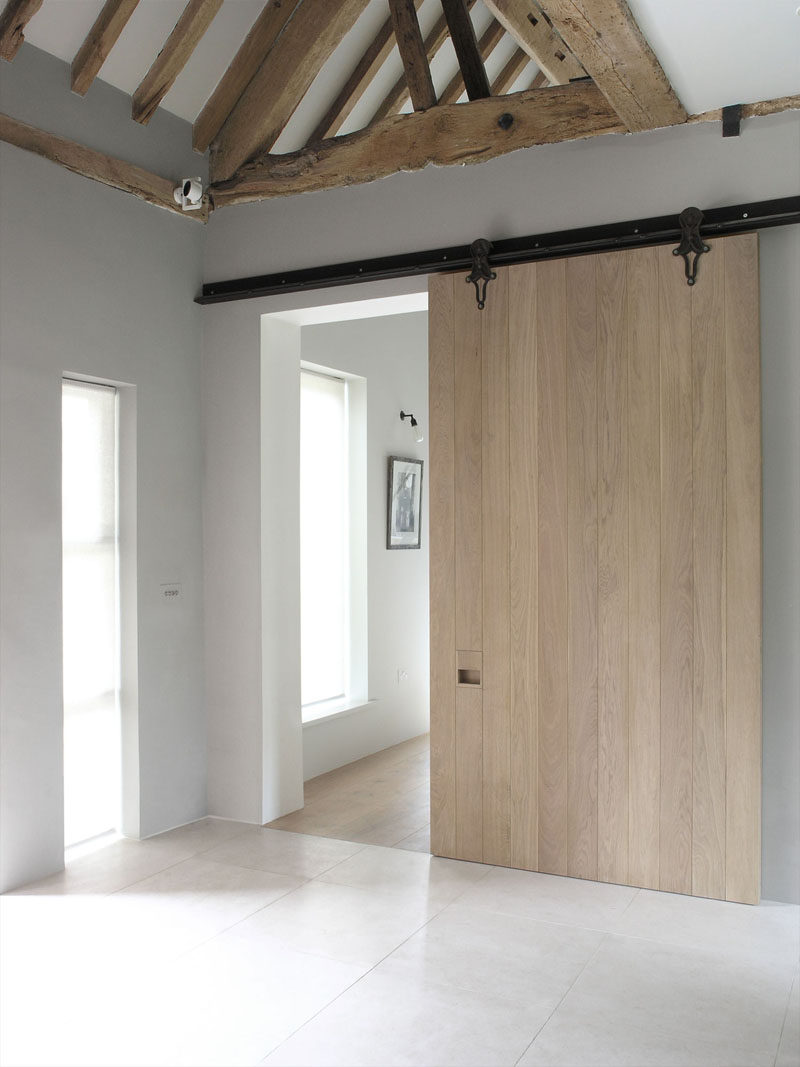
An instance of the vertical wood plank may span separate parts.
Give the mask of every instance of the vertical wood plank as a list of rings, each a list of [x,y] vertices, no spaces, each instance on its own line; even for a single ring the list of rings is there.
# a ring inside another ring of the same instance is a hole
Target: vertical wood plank
[[[659,249],[660,317],[661,431],[661,729],[660,864],[660,889],[691,894],[692,826],[693,574],[692,541],[692,445],[691,288],[687,286],[681,265],[667,248]]]
[[[454,298],[454,381],[455,443],[454,466],[455,488],[455,617],[456,649],[483,651],[482,530],[481,486],[482,482],[482,407],[481,312],[477,307],[473,289],[456,276]],[[459,859],[482,860],[482,747],[482,693],[456,688],[456,849]]]
[[[429,279],[429,374],[430,626],[431,717],[430,746],[431,792],[431,852],[442,856],[456,857],[455,764],[455,596],[454,431],[454,275],[432,275]]]
[[[659,302],[657,249],[649,248],[624,253],[628,259],[627,276],[629,516],[629,614],[628,618],[629,762],[629,884],[657,890],[659,881],[660,765],[660,403]]]
[[[725,796],[726,792],[725,719],[726,685],[725,650],[726,609],[725,556],[725,466],[726,444],[725,390],[725,333],[724,264],[726,241],[713,242],[710,255],[703,257],[703,273],[692,293],[693,400],[693,546],[694,568],[693,692],[693,786],[692,891],[695,895],[718,898],[725,897]]]
[[[480,862],[483,858],[483,696],[481,688],[456,687],[456,847],[454,855],[460,859]]]
[[[516,867],[535,870],[538,864],[537,775],[538,752],[537,747],[538,689],[537,676],[538,591],[537,572],[537,495],[538,485],[537,436],[537,358],[535,329],[537,290],[537,268],[534,263],[509,268],[510,531],[511,695],[511,863]]]
[[[628,882],[628,820],[629,798],[628,759],[628,478],[626,285],[627,259],[613,252],[597,257],[598,279],[598,877],[602,880],[623,883]]]
[[[456,648],[463,650],[482,650],[482,528],[479,492],[482,474],[482,381],[481,334],[482,312],[478,310],[472,286],[459,285],[454,294],[454,328],[455,492]]]
[[[730,900],[757,904],[760,892],[761,753],[761,475],[758,247],[756,234],[726,238],[725,269],[726,410],[727,432],[727,503],[726,526],[727,554],[727,731],[726,898]]]
[[[567,738],[568,700],[568,673],[567,652],[568,636],[567,543],[566,304],[565,261],[555,260],[536,265],[539,281],[536,313],[539,468],[538,473],[538,585],[539,589],[538,662],[539,697],[538,768],[539,870],[556,874],[567,874],[568,751]]]
[[[485,862],[508,865],[511,857],[510,826],[510,690],[509,535],[509,508],[508,269],[500,269],[481,316],[483,383],[482,486],[484,566],[483,583],[483,853]]]
[[[597,257],[580,257],[566,260],[567,517],[568,613],[568,776],[567,873],[584,878],[597,878],[597,778],[598,774],[597,637],[597,335]]]

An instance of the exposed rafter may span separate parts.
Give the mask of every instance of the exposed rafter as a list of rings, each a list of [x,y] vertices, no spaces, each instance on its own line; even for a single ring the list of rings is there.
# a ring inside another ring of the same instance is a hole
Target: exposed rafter
[[[534,90],[462,104],[445,105],[409,115],[391,116],[365,129],[284,155],[262,155],[245,165],[228,181],[215,183],[211,190],[213,204],[219,206],[366,182],[398,172],[418,170],[432,163],[440,166],[480,162],[524,147],[625,130],[603,96],[589,80],[570,85]]]
[[[478,43],[480,54],[484,61],[488,58],[505,35],[504,29],[496,19],[492,19],[488,27]],[[458,71],[453,77],[439,98],[439,104],[456,103],[465,91],[464,79],[460,67]],[[498,95],[492,86],[489,95]],[[525,62],[529,61],[526,55]]]
[[[476,37],[475,30],[464,0],[442,0],[443,9],[469,100],[481,99],[490,96],[490,87]]]
[[[409,97],[409,92],[404,74],[397,81],[381,103],[372,118],[371,122],[375,123],[386,117],[399,111]],[[425,48],[427,59],[429,64],[448,37],[448,30],[446,18],[442,14],[437,20],[434,26],[425,39]],[[471,8],[476,0],[467,0],[467,6]]]
[[[369,86],[396,44],[391,15],[383,24],[348,80],[319,123],[309,139],[309,143],[315,143],[337,133]],[[421,4],[422,0],[413,0],[416,10]]]
[[[173,199],[174,181],[154,174],[132,164],[21,122],[7,115],[0,114],[0,140],[36,154],[58,164],[75,173],[136,196],[150,203],[196,221],[206,221],[208,217],[207,202],[198,212],[184,213]]]
[[[517,47],[492,84],[491,89],[493,95],[503,95],[508,91],[530,61],[528,54],[522,49]]]
[[[222,0],[189,0],[184,10],[161,51],[135,92],[132,99],[132,119],[145,125],[149,122],[163,98],[172,86],[222,5]]]
[[[671,86],[661,66],[634,19],[625,0],[542,0],[542,7],[558,32],[625,124],[630,131],[639,131],[686,122],[687,115]]]
[[[366,6],[367,0],[337,0],[336,4],[325,0],[303,0],[245,90],[221,130],[212,148],[211,167],[214,181],[229,178],[260,149],[270,149],[275,142],[322,66]]]
[[[24,30],[30,20],[41,8],[43,0],[8,0],[0,17],[0,57],[10,61],[15,57],[24,40]]]
[[[552,84],[565,84],[571,80],[584,77],[585,72],[580,63],[530,0],[485,0],[486,5],[517,42],[535,62]]]
[[[73,60],[71,68],[71,90],[80,95],[85,95],[97,75],[138,4],[140,0],[106,0],[104,5],[83,43]]]
[[[294,12],[300,0],[268,0],[225,73],[194,122],[193,131],[193,148],[199,152],[205,152],[219,131]]]
[[[389,5],[395,37],[405,73],[405,78],[414,108],[418,111],[435,106],[437,99],[431,76],[429,64],[413,0],[389,0]]]

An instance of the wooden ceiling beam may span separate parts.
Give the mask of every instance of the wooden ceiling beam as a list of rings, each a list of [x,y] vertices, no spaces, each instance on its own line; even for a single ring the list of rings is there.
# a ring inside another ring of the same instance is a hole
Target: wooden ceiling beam
[[[71,90],[80,95],[85,95],[97,75],[138,4],[140,0],[106,0],[104,5],[83,43],[74,58],[71,67]]]
[[[492,19],[488,27],[478,42],[478,46],[481,56],[484,61],[488,58],[505,35],[505,30],[496,19]],[[462,72],[460,68],[451,80],[439,98],[439,105],[457,102],[464,92],[466,87]],[[489,95],[497,95],[492,87]],[[527,55],[524,60],[528,61]]]
[[[397,113],[409,97],[409,93],[405,75],[401,75],[379,106],[372,118],[371,124],[381,120],[389,115]],[[441,15],[425,39],[425,49],[428,63],[430,63],[448,37],[448,28],[445,16]],[[475,0],[466,0],[469,9],[474,5]]]
[[[520,148],[613,132],[623,132],[625,128],[598,89],[588,79],[570,85],[535,90],[459,104],[444,105],[411,114],[391,116],[360,131],[285,155],[262,155],[245,165],[229,180],[215,183],[210,190],[215,207],[372,181],[402,171],[415,171],[431,164],[440,166],[481,162]]]
[[[415,8],[411,0],[389,0],[389,5],[395,38],[403,65],[407,84],[414,109],[420,111],[435,106],[437,99],[431,76],[427,55]]]
[[[584,77],[586,73],[580,63],[530,0],[484,0],[488,8],[546,75],[552,84],[566,84],[571,80]]]
[[[302,0],[268,55],[242,94],[212,146],[211,167],[214,180],[230,178],[243,164],[260,150],[270,150],[319,71],[366,6],[368,0]]]
[[[195,151],[205,152],[229,116],[245,89],[264,61],[268,53],[297,7],[300,0],[268,0],[252,26],[245,40],[193,124],[193,147]]]
[[[518,46],[492,84],[491,91],[493,96],[505,95],[531,60],[528,54]],[[534,89],[539,86],[530,86]]]
[[[0,57],[9,61],[13,60],[24,41],[24,30],[30,20],[41,8],[43,0],[8,0],[0,17]]]
[[[132,102],[132,118],[142,124],[147,124],[183,69],[222,5],[222,0],[189,0],[184,10],[159,54],[133,95]]]
[[[337,133],[369,86],[396,44],[391,15],[381,27],[348,80],[308,140],[313,144]],[[419,10],[422,0],[414,0],[415,9]]]
[[[483,99],[491,95],[482,55],[476,37],[475,30],[464,0],[441,0],[450,35],[469,100]]]
[[[630,131],[640,131],[686,122],[687,115],[670,84],[660,64],[634,19],[626,0],[541,0],[541,6],[555,28]]]
[[[149,172],[137,166],[24,123],[0,113],[0,140],[59,164],[72,172],[125,192],[179,215],[199,221],[207,221],[209,212],[207,200],[199,211],[184,213],[176,203],[173,196],[175,181]]]

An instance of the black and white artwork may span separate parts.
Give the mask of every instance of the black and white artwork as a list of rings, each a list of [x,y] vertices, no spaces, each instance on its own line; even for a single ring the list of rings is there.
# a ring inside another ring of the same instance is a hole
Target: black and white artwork
[[[387,549],[420,549],[423,461],[395,456],[389,457],[388,482]]]

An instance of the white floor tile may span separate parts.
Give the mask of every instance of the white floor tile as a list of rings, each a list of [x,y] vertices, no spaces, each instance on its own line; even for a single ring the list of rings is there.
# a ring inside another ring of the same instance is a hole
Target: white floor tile
[[[363,849],[364,845],[334,839],[260,828],[251,828],[233,838],[205,852],[205,857],[220,862],[307,879],[313,878]]]
[[[471,887],[484,880],[492,869],[484,865],[440,858],[416,852],[378,846],[366,846],[363,850],[322,874],[319,880],[370,890],[378,894],[393,896],[402,894],[406,900],[422,903],[433,913],[450,903]]]
[[[661,892],[641,890],[616,927],[619,933],[688,947],[701,948],[733,954],[769,956],[774,962],[795,971],[800,954],[800,907],[769,902],[754,906]]]
[[[409,1065],[424,1067],[513,1065],[547,1015],[496,996],[489,988],[480,993],[423,982],[410,983],[405,973],[386,963],[357,983],[263,1061],[271,1067],[347,1067]]]
[[[466,892],[460,901],[463,905],[548,922],[562,923],[602,931],[615,930],[622,915],[632,902],[638,891],[632,888],[504,868],[495,868],[477,885]]]
[[[520,1067],[571,1065],[650,1067],[768,1067],[776,1056],[788,984],[772,973],[769,964],[736,962],[708,952],[637,939],[609,935],[521,1061]]]
[[[598,932],[530,920],[515,916],[470,909],[456,902],[433,919],[389,957],[396,971],[405,973],[410,984],[425,981],[482,992],[487,989],[510,1000],[540,1004],[553,1010],[597,949],[604,935]]]
[[[306,884],[269,907],[258,912],[237,927],[237,933],[263,943],[266,951],[278,946],[329,957],[342,961],[372,966],[389,954],[424,924],[430,915],[427,909],[416,897],[410,901],[394,896],[387,899],[368,890],[318,881]]]

